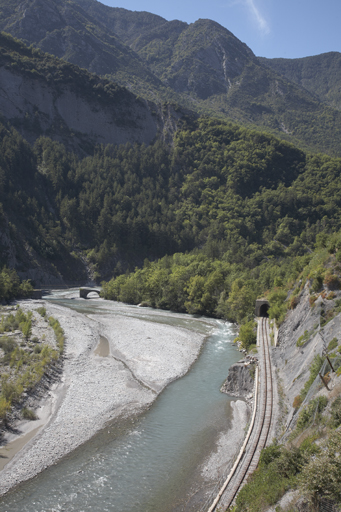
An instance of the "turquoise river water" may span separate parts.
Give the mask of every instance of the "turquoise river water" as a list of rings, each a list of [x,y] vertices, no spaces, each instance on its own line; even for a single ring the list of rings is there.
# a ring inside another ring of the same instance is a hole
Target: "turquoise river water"
[[[240,358],[240,354],[231,342],[235,334],[233,326],[222,321],[161,312],[118,304],[113,314],[122,314],[156,322],[165,323],[203,333],[207,336],[199,357],[185,376],[170,384],[159,396],[149,410],[137,417],[112,423],[75,451],[30,481],[22,484],[0,499],[0,511],[7,512],[81,512],[85,511],[98,512],[167,512],[199,510],[205,497],[203,490],[207,484],[201,477],[200,466],[215,447],[220,432],[228,430],[231,413],[230,398],[218,390],[226,377],[230,366]],[[50,298],[62,305],[76,309],[84,314],[107,312],[102,301],[68,299],[57,293]]]

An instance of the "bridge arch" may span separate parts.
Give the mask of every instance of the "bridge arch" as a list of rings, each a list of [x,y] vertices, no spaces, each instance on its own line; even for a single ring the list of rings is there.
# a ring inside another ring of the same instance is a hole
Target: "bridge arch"
[[[100,290],[95,288],[88,287],[84,287],[80,288],[80,298],[88,299],[88,294],[94,292],[98,294],[99,297],[100,295]]]

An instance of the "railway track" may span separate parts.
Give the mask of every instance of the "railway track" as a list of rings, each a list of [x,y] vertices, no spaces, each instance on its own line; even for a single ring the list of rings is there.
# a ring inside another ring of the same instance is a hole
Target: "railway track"
[[[273,400],[272,368],[270,354],[270,341],[268,320],[265,318],[259,318],[258,333],[258,340],[259,350],[262,355],[260,362],[258,399],[256,401],[256,408],[254,419],[251,424],[247,444],[242,450],[239,464],[234,466],[217,497],[207,512],[213,512],[220,505],[225,511],[229,508],[238,493],[238,492],[249,476],[257,467],[259,460],[261,451],[266,445],[270,430],[272,418]]]

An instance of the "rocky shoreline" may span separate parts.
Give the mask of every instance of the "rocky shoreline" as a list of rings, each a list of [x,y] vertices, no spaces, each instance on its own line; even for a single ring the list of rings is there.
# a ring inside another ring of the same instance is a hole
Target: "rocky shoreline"
[[[229,372],[227,378],[221,387],[220,391],[234,397],[238,398],[242,398],[248,401],[252,400],[253,396],[254,380],[255,364],[254,360],[241,360],[234,364],[229,368]]]

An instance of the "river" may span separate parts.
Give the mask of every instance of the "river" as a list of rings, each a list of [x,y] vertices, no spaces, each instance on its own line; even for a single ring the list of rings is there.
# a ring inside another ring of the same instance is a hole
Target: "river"
[[[232,325],[216,320],[120,305],[113,314],[127,315],[150,321],[180,326],[207,335],[200,355],[186,375],[172,383],[159,395],[149,410],[139,416],[123,421],[115,421],[65,458],[30,481],[22,484],[0,499],[0,510],[5,512],[53,512],[57,511],[78,512],[86,511],[99,512],[111,511],[124,512],[162,512],[198,510],[205,498],[204,492],[198,492],[201,486],[207,485],[201,476],[200,467],[215,447],[219,434],[228,429],[231,415],[230,398],[218,391],[227,374],[229,366],[240,359],[240,354],[231,342],[236,333]],[[60,292],[55,294],[49,299],[87,314],[100,314],[108,311],[103,300],[72,300]]]

